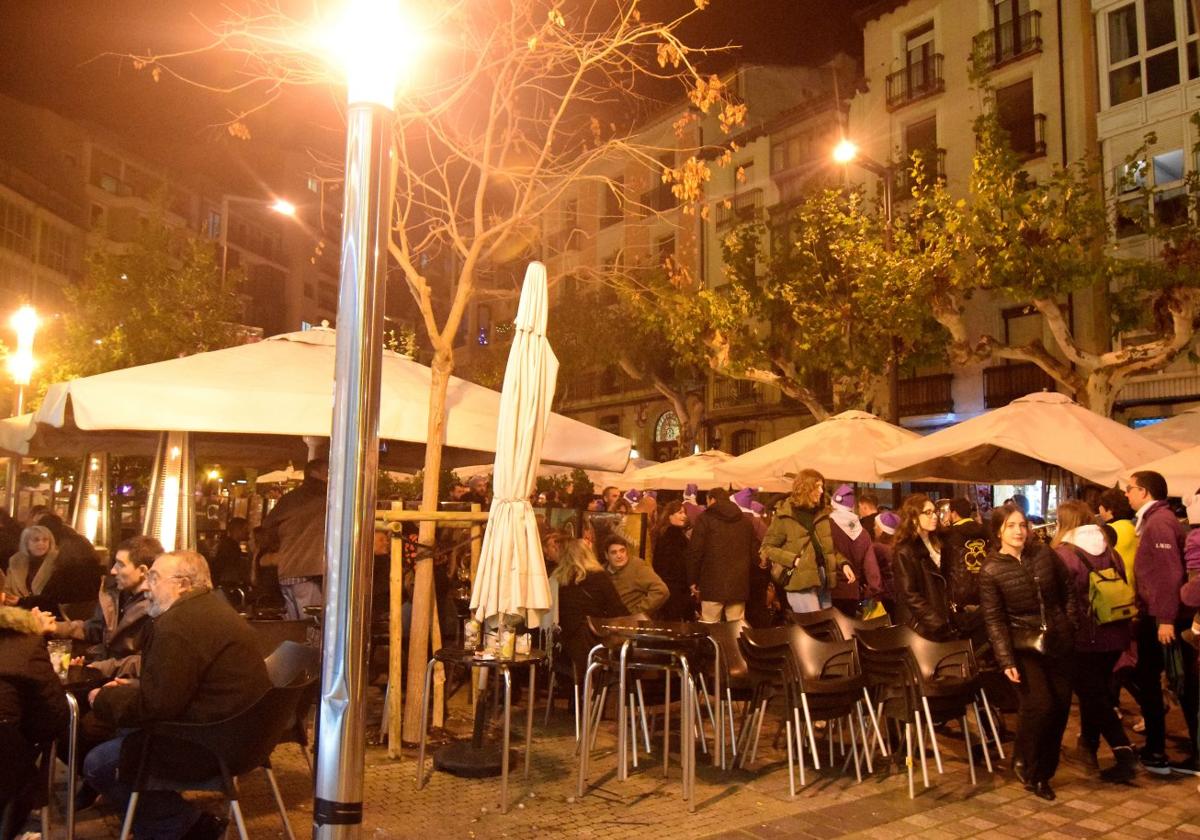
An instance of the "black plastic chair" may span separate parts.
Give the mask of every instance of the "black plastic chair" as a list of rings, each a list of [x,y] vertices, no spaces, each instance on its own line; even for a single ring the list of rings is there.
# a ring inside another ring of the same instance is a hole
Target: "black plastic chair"
[[[751,696],[748,714],[744,715],[738,738],[742,748],[736,766],[743,767],[755,760],[763,721],[768,705],[782,693],[788,706],[784,718],[788,736],[789,772],[792,768],[791,708],[794,699],[790,692],[790,683],[786,675],[788,665],[790,628],[784,627],[756,629],[745,627],[738,637],[738,648],[747,666],[747,679],[751,687]]]
[[[278,808],[286,837],[295,840],[284,804],[270,764],[270,755],[295,715],[300,699],[313,683],[309,680],[285,687],[273,687],[245,711],[221,721],[201,724],[174,722],[155,723],[145,729],[132,794],[126,811],[120,839],[129,840],[140,793],[149,789],[152,781],[158,790],[165,786],[178,790],[220,789],[229,803],[241,840],[248,840],[244,821],[239,804],[235,779],[261,767],[265,771]],[[197,767],[197,759],[215,762],[218,774],[208,779],[196,779],[193,774],[183,775],[178,772],[177,763],[183,762],[192,767]]]
[[[717,698],[719,704],[725,704],[725,719],[728,723],[732,757],[737,764],[737,732],[735,726],[733,704],[735,700],[748,705],[754,691],[754,684],[750,677],[749,666],[738,643],[738,639],[743,630],[749,626],[743,619],[707,624],[709,635],[719,650],[719,658],[722,671],[720,682],[725,696]]]
[[[876,721],[891,721],[904,727],[903,741],[907,752],[906,764],[910,799],[915,797],[913,759],[913,731],[915,726],[924,787],[930,786],[925,757],[923,727],[914,671],[915,667],[908,644],[917,634],[906,626],[858,631],[855,638],[866,681],[869,702],[873,704]]]
[[[850,617],[835,608],[833,619],[842,640],[852,640],[860,630],[873,630],[891,626],[888,618],[884,616],[872,619],[861,619]]]
[[[254,619],[247,621],[255,631],[260,653],[265,659],[285,641],[305,643],[309,640],[309,633],[315,626],[313,620],[306,618],[300,619],[261,620]]]
[[[315,648],[293,641],[284,641],[266,658],[265,664],[273,686],[280,687],[290,686],[300,682],[310,683],[308,690],[301,697],[292,720],[286,728],[280,743],[295,743],[299,745],[312,775],[314,771],[313,760],[309,753],[309,743],[306,724],[309,711],[318,697],[321,666],[321,652]]]
[[[789,625],[802,627],[812,636],[819,639],[831,641],[841,640],[843,637],[838,624],[838,617],[842,615],[839,610],[831,607],[804,613],[787,613],[787,621]]]

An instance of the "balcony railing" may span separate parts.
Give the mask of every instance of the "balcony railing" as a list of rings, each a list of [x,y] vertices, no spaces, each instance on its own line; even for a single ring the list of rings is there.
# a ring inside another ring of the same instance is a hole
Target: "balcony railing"
[[[901,416],[910,416],[949,413],[954,411],[952,392],[953,374],[947,373],[908,378],[899,380],[899,407]]]
[[[725,200],[717,203],[716,223],[718,228],[722,228],[735,224],[741,224],[753,220],[762,209],[763,205],[763,189],[757,188],[740,192]]]
[[[993,68],[1019,58],[1041,51],[1042,45],[1040,33],[1040,12],[1035,10],[1026,13],[1014,20],[1007,21],[981,32],[973,38],[975,54],[983,56]]]
[[[726,408],[761,404],[764,396],[752,381],[718,378],[713,382],[712,399],[713,408]]]
[[[1039,367],[1031,362],[985,368],[983,372],[985,408],[1003,407],[1013,400],[1028,394],[1045,390],[1054,391],[1056,387],[1055,381]]]
[[[940,92],[944,90],[944,81],[942,69],[943,57],[941,53],[930,55],[918,61],[909,64],[902,69],[886,76],[886,105],[889,110],[894,110],[909,103]]]
[[[1023,161],[1046,156],[1045,128],[1046,114],[1033,114],[1019,124],[1005,126],[1008,131],[1010,145],[1013,151]]]

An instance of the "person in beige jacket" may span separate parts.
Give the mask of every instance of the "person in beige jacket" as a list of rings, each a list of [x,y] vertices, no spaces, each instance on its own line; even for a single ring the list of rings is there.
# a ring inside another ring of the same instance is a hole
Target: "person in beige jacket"
[[[613,533],[602,542],[602,550],[613,584],[630,614],[639,613],[651,615],[666,603],[670,590],[649,565],[639,558],[630,556],[626,539]]]

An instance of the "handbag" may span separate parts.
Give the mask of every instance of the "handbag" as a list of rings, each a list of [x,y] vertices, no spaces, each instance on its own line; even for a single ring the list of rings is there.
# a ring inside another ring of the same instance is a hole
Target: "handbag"
[[[1117,568],[1099,570],[1095,569],[1084,552],[1076,547],[1074,552],[1088,570],[1089,598],[1092,617],[1097,624],[1106,624],[1131,619],[1137,615],[1136,597],[1134,591]]]
[[[1047,626],[1044,602],[1042,597],[1038,580],[1035,573],[1033,579],[1039,606],[1039,623],[1036,627],[1029,623],[1014,623],[1010,630],[1014,650],[1042,654],[1047,654]]]

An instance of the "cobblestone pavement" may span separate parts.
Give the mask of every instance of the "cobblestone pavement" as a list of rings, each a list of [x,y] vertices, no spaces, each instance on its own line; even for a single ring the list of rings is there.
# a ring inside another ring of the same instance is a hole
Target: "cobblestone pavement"
[[[1200,836],[1200,795],[1195,777],[1140,775],[1132,785],[1107,785],[1089,776],[1081,765],[1068,758],[1077,733],[1076,720],[1068,727],[1064,759],[1054,783],[1059,799],[1051,804],[1027,794],[1006,769],[989,774],[980,761],[978,786],[970,786],[962,741],[954,725],[940,734],[946,773],[939,776],[930,758],[931,787],[923,791],[918,770],[916,799],[909,800],[903,767],[880,768],[862,781],[829,771],[810,777],[794,801],[789,799],[786,752],[769,744],[776,727],[770,717],[763,731],[763,747],[752,770],[721,773],[699,750],[695,813],[689,813],[680,795],[678,764],[664,780],[660,754],[642,758],[641,767],[624,783],[615,779],[615,740],[611,723],[604,723],[593,759],[590,791],[580,802],[575,799],[576,766],[570,714],[560,705],[549,728],[542,728],[539,708],[529,781],[522,779],[520,759],[514,760],[510,782],[511,813],[499,814],[499,779],[464,779],[433,771],[424,790],[415,790],[415,750],[406,750],[402,760],[390,761],[381,747],[370,747],[367,756],[364,838],[548,838],[555,837],[652,838],[890,838],[919,835],[924,840],[977,836],[1047,838],[1090,837],[1127,838]],[[273,757],[294,832],[301,838],[311,836],[311,781],[296,745],[282,745]],[[280,838],[282,831],[265,778],[258,774],[242,781],[243,805],[251,838]],[[83,840],[118,837],[120,816],[95,807],[81,814],[78,836]],[[454,712],[448,725],[451,731],[465,734],[470,728],[465,714]],[[202,795],[201,803],[219,813],[220,800]],[[524,718],[514,713],[514,746],[519,739],[517,721]],[[1182,721],[1175,717],[1173,731],[1182,731]],[[1102,766],[1112,759],[1102,750]]]

